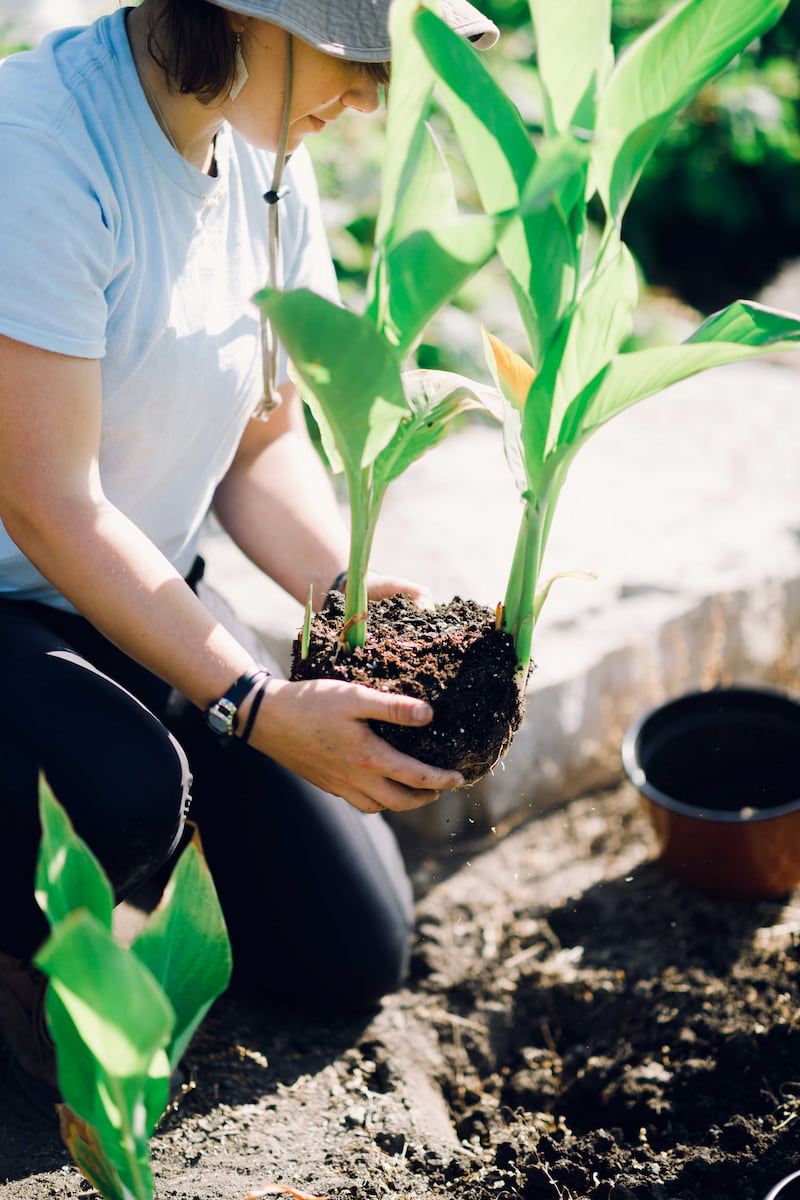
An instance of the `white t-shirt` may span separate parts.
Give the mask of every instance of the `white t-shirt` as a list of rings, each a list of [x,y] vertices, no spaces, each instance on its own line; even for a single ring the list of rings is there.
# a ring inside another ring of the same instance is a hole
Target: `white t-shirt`
[[[263,389],[258,316],[252,297],[268,279],[265,192],[271,187],[273,155],[252,149],[225,124],[216,139],[217,177],[209,177],[188,164],[162,134],[139,83],[120,10],[86,28],[65,29],[47,38],[37,50],[12,56],[0,67],[0,334],[64,355],[101,359],[104,396],[100,467],[105,494],[145,532],[183,575],[191,567],[199,528]],[[294,154],[283,177],[288,193],[281,202],[282,287],[308,287],[335,299],[336,287],[311,161],[303,148]],[[70,607],[17,549],[0,524],[0,593]]]

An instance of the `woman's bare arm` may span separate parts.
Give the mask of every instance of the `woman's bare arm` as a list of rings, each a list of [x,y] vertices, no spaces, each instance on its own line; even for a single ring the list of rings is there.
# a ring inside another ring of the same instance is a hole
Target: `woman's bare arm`
[[[0,337],[0,516],[14,542],[49,581],[110,640],[202,708],[221,695],[252,664],[250,655],[202,604],[152,542],[107,499],[101,485],[98,460],[102,404],[100,363],[58,355]],[[458,774],[426,766],[398,753],[372,733],[365,721],[375,717],[403,724],[423,723],[429,717],[412,698],[391,696],[350,685],[292,684],[271,680],[251,741],[278,761],[368,812],[380,807],[404,809],[430,802],[442,788],[458,786]]]
[[[320,607],[331,584],[347,565],[349,534],[342,521],[329,476],[309,438],[299,396],[291,384],[280,389],[285,400],[266,422],[254,420],[249,423],[231,468],[215,494],[215,510],[224,528],[249,558],[302,604],[306,602],[309,584],[313,584],[314,607]],[[367,579],[370,599],[381,599],[402,591],[424,608],[433,605],[429,590],[415,581],[371,571]]]
[[[348,534],[341,517],[330,479],[307,433],[301,402],[292,384],[280,388],[284,400],[267,421],[251,420],[246,428],[232,466],[218,488],[213,506],[222,525],[245,554],[261,569],[301,603],[306,602],[309,583],[313,583],[315,602],[320,605],[332,581],[348,564]]]

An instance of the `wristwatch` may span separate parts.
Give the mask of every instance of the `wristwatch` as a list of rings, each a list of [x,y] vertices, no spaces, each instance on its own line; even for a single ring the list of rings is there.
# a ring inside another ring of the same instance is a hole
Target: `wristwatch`
[[[204,711],[204,718],[210,729],[217,735],[232,736],[236,730],[238,723],[237,719],[239,706],[259,680],[270,674],[264,666],[256,665],[243,673],[223,696],[209,705]]]

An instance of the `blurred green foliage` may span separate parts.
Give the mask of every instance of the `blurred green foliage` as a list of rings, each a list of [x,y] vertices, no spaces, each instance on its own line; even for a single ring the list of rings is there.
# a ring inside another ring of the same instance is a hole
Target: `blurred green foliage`
[[[357,308],[364,289],[378,206],[385,120],[385,107],[369,117],[347,111],[320,137],[307,138],[306,144],[314,161],[324,208],[327,230],[343,295],[348,304]]]
[[[705,314],[737,298],[754,295],[770,281],[784,262],[800,255],[800,0],[792,0],[778,26],[744,53],[733,67],[706,88],[677,122],[648,165],[625,220],[624,235],[650,285],[664,287]],[[617,51],[672,6],[675,0],[614,0],[612,37]],[[483,7],[509,34],[529,25],[528,0],[484,0]]]
[[[31,48],[29,44],[19,42],[19,40],[15,40],[11,32],[6,33],[0,26],[0,59],[4,58],[19,51]]]

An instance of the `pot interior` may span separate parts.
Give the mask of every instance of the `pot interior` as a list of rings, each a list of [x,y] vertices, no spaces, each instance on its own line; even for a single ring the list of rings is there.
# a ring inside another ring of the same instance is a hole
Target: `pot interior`
[[[800,1172],[796,1172],[777,1184],[768,1194],[765,1200],[800,1200]]]
[[[628,774],[643,792],[657,802],[667,804],[672,801],[710,813],[739,815],[745,810],[764,815],[800,800],[800,704],[780,693],[747,689],[723,689],[684,696],[653,711],[629,732],[623,756]]]

